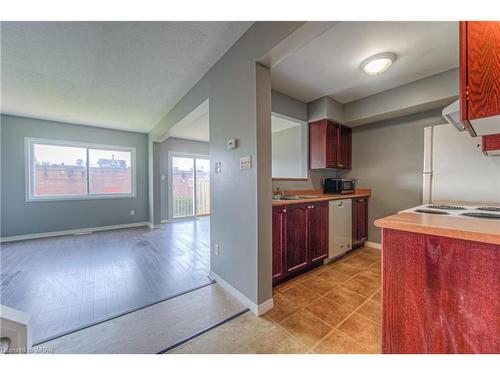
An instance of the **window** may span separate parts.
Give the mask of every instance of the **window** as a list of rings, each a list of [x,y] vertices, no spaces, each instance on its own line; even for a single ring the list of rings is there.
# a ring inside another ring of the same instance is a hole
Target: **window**
[[[26,184],[27,201],[46,200],[83,199],[126,197],[135,197],[135,148],[89,144],[61,141],[25,138],[27,175]]]

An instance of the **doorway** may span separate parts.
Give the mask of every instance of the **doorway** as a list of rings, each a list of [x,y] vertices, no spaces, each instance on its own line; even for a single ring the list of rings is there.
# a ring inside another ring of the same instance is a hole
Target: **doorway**
[[[201,216],[206,216],[210,214],[210,162],[207,156],[187,153],[169,152],[169,184],[170,189],[169,200],[169,215],[171,220]]]

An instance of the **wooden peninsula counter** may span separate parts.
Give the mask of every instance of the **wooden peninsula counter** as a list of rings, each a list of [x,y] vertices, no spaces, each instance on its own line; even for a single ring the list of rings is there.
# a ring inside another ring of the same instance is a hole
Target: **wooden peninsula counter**
[[[500,220],[451,217],[436,215],[405,212],[377,220],[374,224],[382,229],[382,353],[500,353]]]

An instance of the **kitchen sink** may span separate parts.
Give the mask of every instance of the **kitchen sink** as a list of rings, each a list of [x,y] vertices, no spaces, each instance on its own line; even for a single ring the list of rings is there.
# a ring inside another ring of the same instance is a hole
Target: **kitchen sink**
[[[293,196],[275,196],[274,195],[273,200],[293,200],[312,199],[318,198],[321,196],[315,195],[295,195]]]

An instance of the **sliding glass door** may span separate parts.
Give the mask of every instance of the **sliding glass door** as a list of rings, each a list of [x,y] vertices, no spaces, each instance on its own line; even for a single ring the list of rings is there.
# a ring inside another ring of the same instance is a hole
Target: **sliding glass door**
[[[210,166],[209,159],[197,155],[181,154],[172,153],[170,156],[170,180],[171,192],[170,197],[171,217],[175,219],[179,218],[206,215],[210,215]]]

